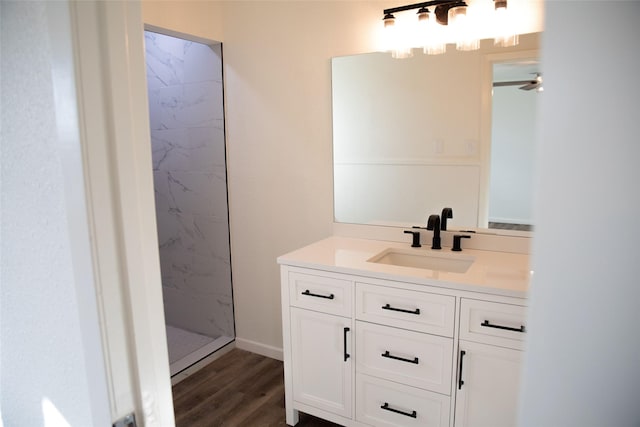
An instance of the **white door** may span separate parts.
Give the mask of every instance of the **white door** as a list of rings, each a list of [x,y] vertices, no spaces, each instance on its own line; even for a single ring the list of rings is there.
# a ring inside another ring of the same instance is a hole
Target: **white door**
[[[74,183],[85,190],[95,291],[105,362],[103,366],[112,422],[134,412],[139,426],[173,426],[174,418],[164,322],[155,216],[142,26],[140,2],[69,1],[61,6],[66,12],[56,18],[72,29],[74,66],[69,87],[77,88],[78,115],[84,172],[84,183]],[[70,121],[66,111],[62,110],[62,120]]]
[[[512,427],[516,425],[518,404],[518,394],[522,361],[522,351],[471,342],[461,340],[459,345],[458,364],[458,379],[456,393],[455,427]]]
[[[350,319],[297,308],[291,308],[291,333],[293,392],[293,400],[346,417],[350,418],[352,411],[352,347],[353,328]]]

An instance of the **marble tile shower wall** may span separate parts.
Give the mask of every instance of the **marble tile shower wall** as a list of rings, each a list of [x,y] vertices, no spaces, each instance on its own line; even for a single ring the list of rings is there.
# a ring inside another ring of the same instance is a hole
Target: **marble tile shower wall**
[[[234,337],[226,182],[222,87],[222,67],[220,46],[210,46],[145,31],[145,40],[156,207],[165,314],[167,324],[214,337],[223,336]]]

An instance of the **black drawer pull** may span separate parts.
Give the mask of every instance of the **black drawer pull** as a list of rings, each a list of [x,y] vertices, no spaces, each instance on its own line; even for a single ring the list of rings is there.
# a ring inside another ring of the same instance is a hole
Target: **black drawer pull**
[[[463,359],[466,353],[466,351],[462,350],[460,352],[459,369],[459,373],[458,390],[460,390],[464,384],[464,382],[462,378],[463,362]]]
[[[349,357],[350,359],[350,354],[347,353],[347,334],[350,330],[350,328],[348,327],[344,327],[343,332],[344,343],[344,347],[343,354],[345,363]]]
[[[382,409],[396,413],[407,416],[413,418],[417,418],[417,413],[414,409],[411,413],[392,408],[391,408],[387,402],[386,402],[381,406],[381,410]]]
[[[521,324],[520,328],[516,328],[499,325],[490,324],[488,320],[484,320],[481,324],[481,326],[505,330],[518,332],[525,333],[525,326]]]
[[[389,351],[384,351],[386,352],[380,355],[383,357],[410,363],[416,364],[420,363],[418,357],[414,357],[414,359],[413,360],[391,355]]]
[[[308,290],[304,290],[306,291],[302,292],[302,295],[311,296],[321,298],[330,299],[334,299],[334,294],[331,294],[327,296],[325,295],[316,294],[312,293]]]
[[[382,309],[389,310],[406,313],[418,315],[420,314],[420,310],[421,309],[417,308],[414,310],[408,310],[397,308],[391,307],[390,304],[387,303],[386,305],[381,307]]]

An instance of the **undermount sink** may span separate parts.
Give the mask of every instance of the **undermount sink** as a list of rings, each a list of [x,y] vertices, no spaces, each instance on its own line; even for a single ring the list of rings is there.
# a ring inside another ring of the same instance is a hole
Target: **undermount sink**
[[[425,269],[437,271],[443,271],[455,273],[465,273],[476,259],[472,256],[437,252],[431,250],[415,249],[388,248],[379,253],[367,260],[368,262],[391,265],[408,267]]]

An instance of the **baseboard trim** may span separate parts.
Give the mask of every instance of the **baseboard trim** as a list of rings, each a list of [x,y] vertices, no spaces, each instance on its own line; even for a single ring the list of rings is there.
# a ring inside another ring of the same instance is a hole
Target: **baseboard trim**
[[[236,349],[237,348],[255,353],[271,358],[281,361],[283,361],[283,352],[282,348],[278,348],[261,343],[241,338],[236,337],[235,342]]]

